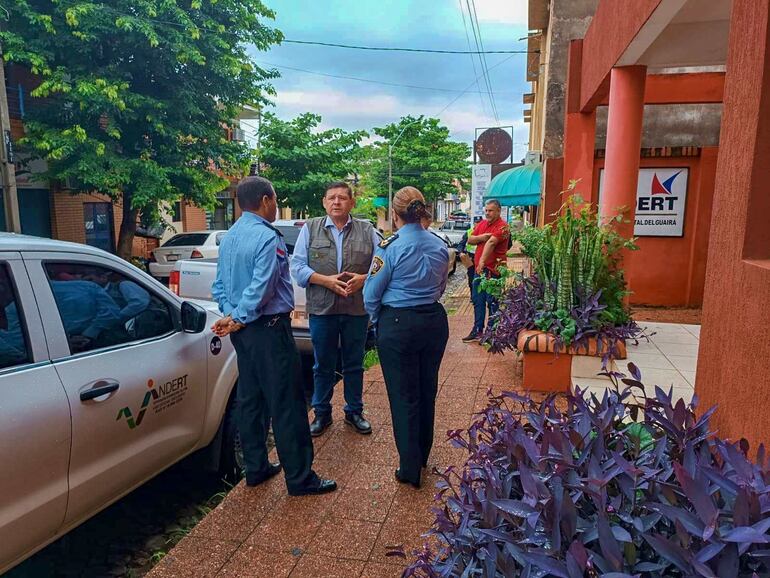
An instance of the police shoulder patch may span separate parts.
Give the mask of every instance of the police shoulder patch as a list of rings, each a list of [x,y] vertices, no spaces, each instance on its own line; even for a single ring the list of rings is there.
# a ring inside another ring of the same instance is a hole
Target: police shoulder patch
[[[382,268],[384,266],[384,262],[382,258],[379,256],[375,256],[373,260],[373,262],[371,270],[371,275],[373,276],[377,274]]]
[[[385,248],[394,241],[398,238],[398,234],[395,234],[383,240],[379,243],[379,248]]]

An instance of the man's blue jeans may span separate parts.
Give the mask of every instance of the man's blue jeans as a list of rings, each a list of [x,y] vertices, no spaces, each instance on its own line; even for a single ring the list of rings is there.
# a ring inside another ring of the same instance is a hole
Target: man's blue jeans
[[[479,290],[479,285],[483,277],[477,274],[473,279],[472,294],[472,298],[474,309],[474,320],[473,333],[480,334],[484,331],[485,323],[485,318],[488,310],[490,319],[498,310],[499,305],[497,300],[491,294]],[[487,319],[487,328],[489,322]]]
[[[344,411],[350,414],[361,413],[363,409],[363,362],[369,316],[365,315],[311,315],[309,320],[311,339],[313,344],[315,361],[314,368],[314,389],[312,403],[316,416],[330,416],[332,410],[331,401],[333,394],[337,361],[338,344],[341,345],[345,406]]]

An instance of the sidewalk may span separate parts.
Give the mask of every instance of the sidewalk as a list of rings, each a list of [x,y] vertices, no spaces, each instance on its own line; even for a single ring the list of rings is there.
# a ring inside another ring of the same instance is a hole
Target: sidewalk
[[[397,483],[393,476],[399,460],[393,440],[388,401],[380,367],[376,366],[365,373],[365,412],[373,427],[372,436],[359,436],[343,423],[341,386],[336,387],[334,425],[321,437],[314,440],[316,453],[315,468],[320,475],[338,480],[339,490],[333,494],[315,497],[288,498],[282,475],[256,488],[247,488],[243,482],[147,575],[156,578],[191,576],[211,577],[302,578],[382,578],[399,577],[407,562],[402,559],[385,557],[386,546],[403,545],[408,553],[421,545],[434,517],[430,512],[437,476],[426,474],[421,491]],[[486,405],[486,389],[492,387],[495,392],[511,389],[517,369],[514,354],[492,356],[477,344],[464,344],[461,340],[473,324],[467,286],[449,300],[450,337],[440,374],[440,386],[436,407],[436,438],[428,469],[462,463],[465,452],[451,448],[445,440],[447,429],[468,427],[472,413]]]

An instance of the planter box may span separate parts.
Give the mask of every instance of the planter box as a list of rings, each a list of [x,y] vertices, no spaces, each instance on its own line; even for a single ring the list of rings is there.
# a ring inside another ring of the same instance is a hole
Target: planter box
[[[535,330],[527,330],[520,333],[518,337],[517,348],[523,355],[523,385],[525,389],[546,392],[569,392],[572,385],[572,362],[573,356],[585,356],[596,358],[598,362],[597,374],[601,368],[600,358],[606,350],[606,345],[600,348],[598,341],[594,338],[590,339],[587,344],[580,347],[558,348],[556,338],[551,334]],[[625,359],[627,353],[625,343],[620,341],[615,346],[618,353],[616,359]],[[580,365],[587,365],[582,361]]]

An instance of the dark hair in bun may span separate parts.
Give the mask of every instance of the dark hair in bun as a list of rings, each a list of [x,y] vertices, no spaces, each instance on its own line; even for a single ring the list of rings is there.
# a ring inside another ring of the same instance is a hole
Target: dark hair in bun
[[[428,209],[425,199],[422,193],[416,187],[407,186],[396,192],[393,201],[393,209],[405,223],[420,223],[424,218],[432,219],[431,213]]]

